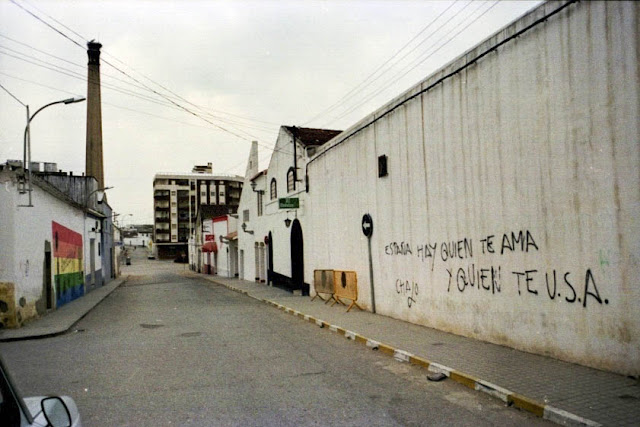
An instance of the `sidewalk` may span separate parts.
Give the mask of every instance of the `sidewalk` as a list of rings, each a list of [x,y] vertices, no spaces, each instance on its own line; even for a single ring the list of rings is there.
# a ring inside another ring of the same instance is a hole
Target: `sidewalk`
[[[49,313],[39,318],[28,322],[20,328],[14,329],[6,329],[0,330],[0,342],[42,338],[54,336],[62,334],[69,330],[91,310],[127,279],[124,276],[111,281],[107,284],[92,291],[81,297],[66,304],[60,308]]]
[[[188,270],[184,275],[205,279],[271,305],[297,317],[391,355],[399,360],[422,366],[433,372],[443,372],[451,379],[471,388],[488,393],[510,405],[515,406],[562,425],[587,425],[640,426],[640,381],[622,376],[447,333],[353,308],[348,314],[344,306],[325,304],[320,299],[293,295],[287,291],[252,282],[194,273]]]

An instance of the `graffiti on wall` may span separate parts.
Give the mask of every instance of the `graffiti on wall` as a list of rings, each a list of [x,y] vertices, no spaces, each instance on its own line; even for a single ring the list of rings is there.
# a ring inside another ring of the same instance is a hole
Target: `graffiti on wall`
[[[488,235],[476,240],[468,237],[451,241],[414,244],[405,241],[391,242],[384,247],[384,253],[389,256],[416,257],[432,272],[436,269],[444,269],[446,280],[446,293],[456,292],[461,293],[476,291],[493,295],[500,294],[506,287],[515,289],[520,297],[545,297],[552,301],[561,301],[586,307],[593,304],[608,305],[610,300],[603,297],[598,288],[596,276],[591,268],[579,273],[555,269],[545,270],[533,268],[506,271],[500,263],[500,258],[511,253],[531,253],[541,251],[530,230],[520,230],[497,235]],[[408,308],[415,304],[418,293],[418,284],[413,280],[397,279],[395,286],[396,292],[407,299]],[[479,252],[485,261],[488,257],[492,262],[481,264],[475,261]]]
[[[83,255],[83,246],[82,235],[57,223],[52,220],[52,232],[54,252],[54,279],[56,295],[57,308],[83,295],[84,291]]]

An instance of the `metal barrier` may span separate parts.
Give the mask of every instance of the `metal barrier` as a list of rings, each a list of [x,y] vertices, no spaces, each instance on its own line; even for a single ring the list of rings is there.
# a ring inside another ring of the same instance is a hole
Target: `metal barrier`
[[[334,300],[333,306],[337,302],[346,305],[340,299],[344,299],[351,300],[351,304],[347,307],[347,313],[354,305],[361,310],[364,310],[356,303],[358,296],[357,279],[357,275],[355,271],[345,271],[333,270]]]

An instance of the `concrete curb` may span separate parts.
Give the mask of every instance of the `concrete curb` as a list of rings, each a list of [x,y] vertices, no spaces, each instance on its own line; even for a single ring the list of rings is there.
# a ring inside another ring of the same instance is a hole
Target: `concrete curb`
[[[96,294],[95,300],[88,303],[86,307],[83,307],[78,311],[77,315],[71,316],[65,321],[64,319],[59,326],[41,327],[42,332],[35,331],[31,333],[26,329],[14,329],[4,331],[11,336],[5,337],[0,337],[0,342],[7,342],[48,338],[62,335],[68,332],[93,309],[98,305],[120,286],[127,281],[128,276],[118,278],[113,280],[103,287],[109,290]],[[55,315],[56,310],[34,321],[35,322],[42,320],[46,321],[48,316]],[[98,291],[94,290],[90,295]],[[81,298],[86,298],[86,295]]]
[[[603,425],[593,421],[511,391],[489,382],[465,373],[428,360],[404,350],[395,348],[389,345],[384,344],[325,321],[303,313],[270,300],[253,296],[247,291],[216,281],[212,278],[204,277],[209,281],[233,291],[240,293],[258,301],[265,303],[308,322],[362,344],[371,349],[391,356],[399,362],[407,363],[424,368],[433,373],[442,373],[452,380],[474,390],[482,392],[502,401],[508,406],[512,406],[524,410],[544,419],[560,425],[571,426],[580,426],[599,427]]]

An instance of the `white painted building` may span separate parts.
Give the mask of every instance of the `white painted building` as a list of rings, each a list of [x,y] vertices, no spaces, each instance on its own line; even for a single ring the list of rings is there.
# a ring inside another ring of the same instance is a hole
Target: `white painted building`
[[[202,272],[208,274],[217,275],[229,278],[238,277],[238,256],[237,233],[237,217],[233,215],[225,215],[217,217],[204,219],[202,223],[201,259]]]
[[[376,312],[418,324],[624,374],[640,375],[640,186],[640,99],[638,2],[564,2],[550,1],[531,11],[338,136],[307,164],[309,192],[305,201],[305,279],[319,268],[354,270],[358,273],[359,303],[371,310],[374,295]],[[368,242],[362,231],[362,217],[368,212],[374,220],[371,247],[373,277],[370,273]]]
[[[133,236],[127,232],[130,230],[122,231],[128,235],[122,238],[125,246],[145,247],[149,247],[149,242],[151,242],[153,237],[153,232],[142,232],[134,230]]]
[[[113,229],[111,219],[111,207],[106,203],[101,203],[103,192],[98,189],[95,178],[62,173],[42,174],[33,173],[31,177],[32,192],[29,198],[28,184],[23,187],[22,168],[9,164],[0,166],[0,182],[3,186],[0,196],[0,278],[0,327],[18,327],[26,320],[43,314],[75,299],[117,277],[118,269],[115,263],[117,252],[113,245]]]
[[[341,132],[341,131],[281,126],[273,153],[267,170],[258,172],[257,145],[252,146],[239,207],[239,219],[242,225],[239,231],[240,271],[244,279],[265,282],[294,291],[307,292],[312,277],[304,273],[305,256],[304,247],[305,220],[308,210],[305,204],[306,191],[303,172],[307,161],[326,142]],[[291,207],[284,207],[288,203]]]
[[[20,327],[24,321],[38,316],[84,294],[83,271],[83,239],[85,216],[82,206],[75,203],[51,185],[33,176],[31,198],[33,206],[27,207],[29,200],[28,193],[20,194],[16,171],[0,168],[0,216],[2,223],[0,227],[0,327]]]

